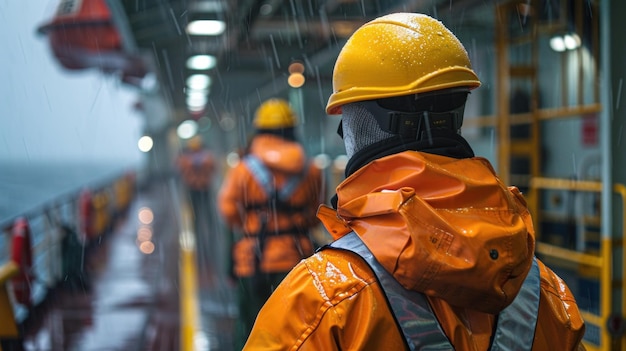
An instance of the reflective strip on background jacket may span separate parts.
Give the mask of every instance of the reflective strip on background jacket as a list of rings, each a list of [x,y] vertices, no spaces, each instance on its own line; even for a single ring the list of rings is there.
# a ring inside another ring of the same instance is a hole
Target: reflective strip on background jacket
[[[289,199],[300,184],[304,176],[308,169],[308,164],[305,164],[304,168],[300,174],[294,175],[288,178],[284,185],[277,190],[273,181],[273,177],[267,167],[263,164],[259,158],[252,155],[246,155],[244,158],[244,162],[250,170],[252,174],[265,191],[266,195],[270,198],[276,194],[278,202],[286,204]]]
[[[425,296],[417,292],[404,289],[378,262],[356,233],[350,232],[332,243],[328,247],[343,249],[354,252],[364,259],[373,270],[381,284],[397,323],[403,334],[410,350],[450,350],[454,348],[441,328]],[[514,301],[500,313],[490,351],[520,351],[531,350],[534,336],[538,309],[540,288],[539,271],[536,261],[533,261],[533,267],[527,276],[520,292]]]

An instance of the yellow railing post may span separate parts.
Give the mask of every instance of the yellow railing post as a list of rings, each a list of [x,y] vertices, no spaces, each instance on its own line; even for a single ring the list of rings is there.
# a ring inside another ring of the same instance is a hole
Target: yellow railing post
[[[614,184],[613,191],[620,195],[622,199],[622,206],[623,213],[621,218],[622,220],[622,236],[621,240],[622,248],[622,255],[626,255],[626,186],[622,184]],[[622,299],[621,303],[622,309],[621,313],[622,317],[626,316],[626,279],[622,278],[622,284],[621,288],[622,294]],[[621,343],[621,350],[626,350],[626,338],[622,337]],[[611,276],[608,277],[610,280]]]
[[[581,311],[586,322],[598,326],[600,330],[600,349],[592,345],[586,345],[588,350],[607,350],[607,346],[611,345],[612,338],[607,329],[606,324],[612,313],[613,299],[613,245],[615,237],[608,235],[601,238],[599,256],[579,252],[544,243],[537,243],[536,251],[542,255],[563,261],[600,269],[600,311],[599,315],[586,311]],[[578,181],[567,179],[543,178],[536,177],[531,180],[531,187],[535,189],[554,189],[593,192],[601,192],[603,187],[602,182],[588,181]],[[626,187],[621,184],[614,184],[612,190],[622,197],[622,238],[621,243],[623,252],[626,252]],[[620,286],[623,294],[626,290],[626,280],[622,279]],[[622,302],[622,316],[626,316],[626,307]],[[621,340],[623,349],[626,340]],[[602,209],[610,211],[612,209]]]
[[[0,338],[13,338],[19,336],[18,331],[14,316],[13,309],[8,293],[7,284],[8,280],[19,272],[19,267],[12,260],[0,266]],[[0,350],[1,351],[1,345]]]
[[[180,241],[180,263],[179,267],[180,281],[180,306],[181,310],[180,319],[181,324],[180,351],[192,351],[195,349],[194,342],[196,338],[200,324],[197,277],[196,256],[196,247],[194,229],[191,224],[193,215],[187,203],[183,202],[181,205],[181,231],[179,239]]]

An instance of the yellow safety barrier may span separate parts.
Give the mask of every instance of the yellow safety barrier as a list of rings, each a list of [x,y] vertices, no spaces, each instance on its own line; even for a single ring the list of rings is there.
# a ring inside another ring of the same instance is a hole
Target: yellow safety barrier
[[[18,331],[14,316],[13,309],[8,293],[7,286],[8,280],[19,272],[19,267],[15,262],[10,261],[0,267],[0,338],[14,338],[18,336]],[[1,351],[1,345],[0,350]]]
[[[599,313],[594,313],[587,311],[581,311],[586,323],[596,325],[600,331],[600,345],[596,346],[589,343],[585,343],[587,350],[592,351],[609,350],[609,346],[616,342],[611,336],[607,328],[607,324],[612,315],[613,293],[613,282],[612,278],[614,242],[619,242],[611,236],[601,236],[606,239],[600,240],[600,249],[599,256],[562,248],[554,245],[537,242],[536,251],[542,255],[562,261],[597,269],[600,273],[599,279],[600,289],[600,305]],[[567,190],[589,192],[601,192],[603,187],[601,182],[536,177],[531,179],[531,188],[538,189]],[[622,197],[622,231],[621,250],[626,253],[626,206],[626,187],[621,184],[613,184],[613,191]],[[621,316],[626,316],[626,307],[620,300],[618,304],[622,306]],[[621,291],[626,293],[626,280],[622,279],[621,284]],[[626,340],[617,340],[618,343],[624,344]],[[624,350],[625,345],[621,345]]]
[[[115,213],[118,214],[124,211],[129,207],[133,197],[134,187],[132,175],[128,174],[116,180],[113,186],[114,197]]]
[[[93,230],[96,237],[103,235],[106,231],[111,221],[110,207],[110,197],[106,190],[101,190],[93,194],[92,198],[93,214]]]
[[[180,236],[180,263],[179,267],[181,293],[180,294],[181,327],[180,348],[181,351],[192,351],[196,349],[194,344],[199,328],[199,304],[197,290],[197,281],[196,252],[195,237],[192,230],[191,212],[188,205],[183,204],[181,212],[182,224],[182,228]]]

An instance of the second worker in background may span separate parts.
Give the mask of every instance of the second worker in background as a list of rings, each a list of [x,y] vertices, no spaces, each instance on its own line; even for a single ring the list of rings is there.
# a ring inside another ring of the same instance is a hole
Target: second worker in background
[[[239,319],[235,334],[236,346],[240,350],[254,323],[257,313],[275,288],[292,268],[302,259],[311,255],[314,249],[308,231],[318,223],[316,213],[319,203],[323,202],[322,171],[310,162],[303,147],[296,139],[295,128],[298,123],[297,116],[286,101],[281,99],[269,99],[258,108],[253,121],[255,132],[247,151],[238,164],[227,173],[218,196],[219,211],[228,227],[238,236],[233,246],[233,274],[238,280]]]

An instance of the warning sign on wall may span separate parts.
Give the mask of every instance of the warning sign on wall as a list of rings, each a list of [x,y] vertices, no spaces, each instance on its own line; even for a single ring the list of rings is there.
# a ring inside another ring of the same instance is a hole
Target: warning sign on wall
[[[597,117],[594,113],[593,115],[587,115],[583,117],[581,130],[582,144],[585,146],[597,146],[598,142],[598,121]]]

